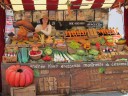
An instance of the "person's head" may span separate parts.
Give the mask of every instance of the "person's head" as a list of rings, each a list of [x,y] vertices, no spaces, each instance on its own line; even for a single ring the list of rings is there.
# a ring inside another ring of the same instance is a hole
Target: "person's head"
[[[41,24],[48,24],[49,18],[48,20],[48,15],[43,15],[43,17],[40,21]]]

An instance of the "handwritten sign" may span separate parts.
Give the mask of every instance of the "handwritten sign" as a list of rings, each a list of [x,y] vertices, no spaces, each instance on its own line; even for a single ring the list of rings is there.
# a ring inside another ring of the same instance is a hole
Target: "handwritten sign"
[[[128,66],[128,62],[87,62],[85,63],[68,63],[62,64],[64,63],[58,64],[30,64],[28,65],[32,68],[41,69],[54,69],[58,68],[63,69],[78,68],[84,68],[99,67],[110,67],[114,66],[112,67],[117,66]]]

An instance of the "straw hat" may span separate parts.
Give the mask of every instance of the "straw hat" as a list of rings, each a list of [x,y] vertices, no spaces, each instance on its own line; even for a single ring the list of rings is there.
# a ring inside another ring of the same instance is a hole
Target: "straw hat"
[[[43,20],[42,22],[43,18],[47,18],[48,19],[48,23],[47,23],[48,25],[49,21],[48,15],[43,15],[41,19],[40,18],[40,23],[43,24]]]

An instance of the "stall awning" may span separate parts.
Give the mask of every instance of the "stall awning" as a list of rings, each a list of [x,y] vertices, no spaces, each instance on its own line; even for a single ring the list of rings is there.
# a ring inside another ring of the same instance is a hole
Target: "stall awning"
[[[69,0],[7,0],[4,0],[4,3],[10,7],[15,11],[24,10],[66,10],[67,8],[67,4],[65,3]],[[120,1],[121,4],[123,4],[125,0],[70,0],[68,1],[70,1],[71,7],[71,9],[77,9],[75,10],[82,9],[89,9],[93,8],[91,9],[100,8],[109,8],[113,6],[118,6]]]

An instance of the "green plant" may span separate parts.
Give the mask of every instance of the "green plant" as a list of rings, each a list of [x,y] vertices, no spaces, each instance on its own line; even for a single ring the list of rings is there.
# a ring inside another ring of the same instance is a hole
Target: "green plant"
[[[99,73],[103,74],[105,72],[105,68],[103,67],[101,67],[98,69]]]

